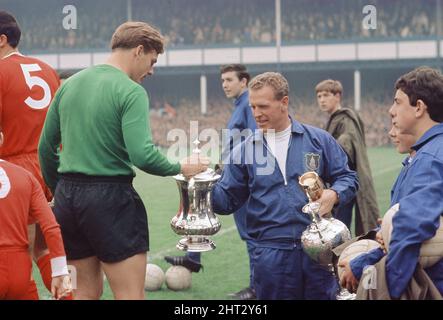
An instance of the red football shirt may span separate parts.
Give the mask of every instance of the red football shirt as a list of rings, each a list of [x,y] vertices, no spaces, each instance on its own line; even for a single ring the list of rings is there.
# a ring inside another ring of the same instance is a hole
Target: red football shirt
[[[31,173],[20,167],[6,161],[0,160],[0,250],[26,250],[28,247],[28,233],[27,228],[29,218],[35,219],[39,223],[49,249],[52,258],[65,256],[65,253],[60,228],[38,182]]]
[[[48,108],[60,84],[59,78],[57,74],[49,65],[35,58],[24,56],[16,51],[0,60],[0,123],[5,139],[3,147],[0,147],[0,157],[8,157],[28,153],[37,152],[38,143]]]

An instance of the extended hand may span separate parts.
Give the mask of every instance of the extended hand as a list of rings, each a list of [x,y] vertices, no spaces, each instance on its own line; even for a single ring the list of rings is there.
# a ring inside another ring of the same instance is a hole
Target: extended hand
[[[319,214],[320,216],[324,216],[329,214],[334,206],[338,201],[338,197],[336,192],[332,190],[326,189],[323,192],[321,197],[316,202],[320,203],[320,207]]]
[[[349,292],[353,293],[357,291],[358,286],[359,282],[355,277],[350,266],[349,260],[344,260],[339,263],[339,266],[344,268],[344,270],[340,279],[340,285],[344,288],[346,288]]]
[[[190,178],[195,175],[199,173],[204,172],[208,167],[210,163],[210,159],[207,157],[202,156],[194,154],[189,157],[185,158],[180,161],[181,167],[181,172],[186,178]]]
[[[63,276],[53,277],[52,279],[51,288],[51,292],[54,298],[58,300],[62,299],[68,295],[72,292],[72,288],[71,279],[69,275],[61,275]]]
[[[387,252],[384,241],[382,235],[381,231],[378,231],[376,234],[376,240],[381,246],[381,248],[386,255],[387,253]]]
[[[222,163],[219,163],[215,165],[214,169],[217,174],[221,174],[223,170],[224,166]]]

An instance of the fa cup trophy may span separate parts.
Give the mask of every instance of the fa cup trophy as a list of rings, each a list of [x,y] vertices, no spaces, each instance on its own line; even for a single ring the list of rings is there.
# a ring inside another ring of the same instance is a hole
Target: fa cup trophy
[[[322,266],[326,267],[333,273],[334,277],[338,280],[336,269],[333,263],[333,254],[332,249],[351,239],[351,235],[349,230],[344,223],[332,217],[330,214],[326,217],[319,216],[320,205],[317,201],[322,195],[324,188],[324,184],[316,172],[308,172],[299,177],[299,183],[307,195],[309,200],[308,204],[303,207],[302,211],[308,214],[312,218],[312,222],[302,234],[301,241],[303,249],[307,255]],[[337,300],[350,300],[355,298],[355,295],[351,294],[346,289],[342,289],[336,296]]]
[[[215,249],[217,245],[208,237],[220,231],[221,226],[220,221],[212,211],[211,204],[211,191],[214,184],[221,177],[212,169],[208,168],[205,172],[200,173],[189,179],[181,174],[174,176],[180,193],[180,205],[178,213],[172,219],[170,223],[172,230],[179,235],[183,236],[176,246],[180,250],[192,252],[200,252],[209,251]],[[200,152],[197,145],[201,142],[194,141],[195,148],[192,152],[197,156]]]

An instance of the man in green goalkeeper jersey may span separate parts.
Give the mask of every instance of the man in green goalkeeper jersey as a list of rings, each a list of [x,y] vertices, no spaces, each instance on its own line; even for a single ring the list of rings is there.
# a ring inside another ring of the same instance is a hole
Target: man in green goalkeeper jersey
[[[163,53],[164,39],[158,30],[143,22],[126,22],[117,28],[111,40],[112,53],[106,63],[86,69],[69,78],[58,91],[48,112],[39,145],[39,157],[45,181],[55,196],[54,213],[61,228],[69,265],[75,266],[77,287],[74,291],[74,299],[99,299],[103,290],[103,269],[116,299],[143,299],[146,264],[146,253],[149,249],[147,214],[142,201],[132,186],[132,180],[135,175],[132,165],[148,173],[163,176],[175,175],[181,172],[187,177],[206,170],[208,163],[207,158],[187,158],[178,163],[170,163],[153,145],[149,121],[149,101],[145,90],[139,83],[147,76],[152,75],[158,54]]]

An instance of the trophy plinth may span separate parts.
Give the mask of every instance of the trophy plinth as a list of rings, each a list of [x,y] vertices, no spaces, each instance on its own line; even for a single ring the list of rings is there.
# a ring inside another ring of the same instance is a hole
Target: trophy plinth
[[[212,210],[211,205],[211,191],[213,186],[220,177],[213,169],[208,168],[206,171],[188,179],[181,174],[174,176],[180,193],[180,207],[178,213],[172,219],[170,225],[174,232],[184,237],[178,243],[176,247],[180,250],[192,252],[201,252],[213,250],[216,246],[209,236],[216,234],[221,229],[221,224],[219,220]],[[197,146],[193,151],[194,154],[200,154],[198,147],[199,142],[197,140],[193,143]]]
[[[176,248],[183,251],[196,252],[204,252],[212,250],[216,248],[216,246],[214,242],[208,237],[194,236],[186,236],[188,237],[184,237],[177,243]]]

